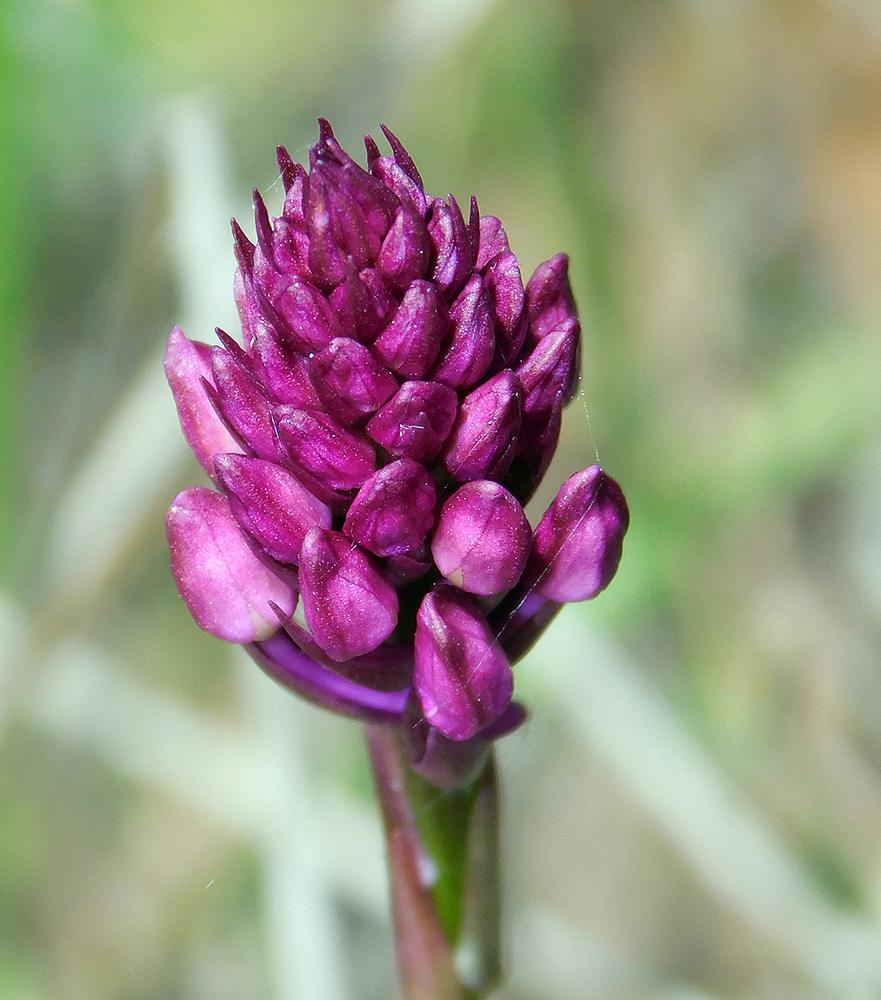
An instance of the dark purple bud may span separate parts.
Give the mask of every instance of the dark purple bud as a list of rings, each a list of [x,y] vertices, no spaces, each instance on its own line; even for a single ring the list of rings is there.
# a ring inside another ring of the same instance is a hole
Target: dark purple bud
[[[405,202],[397,211],[391,227],[384,240],[377,259],[377,267],[398,291],[403,291],[413,280],[424,277],[430,262],[432,245],[423,217],[412,207],[409,202]]]
[[[411,158],[397,138],[383,126],[383,131],[392,146],[394,157],[381,156],[378,146],[370,136],[365,136],[365,146],[367,150],[368,164],[371,174],[383,183],[405,204],[410,204],[419,215],[424,218],[427,208],[427,201],[420,176]]]
[[[216,388],[212,400],[232,431],[257,456],[271,460],[278,457],[271,403],[250,371],[245,368],[244,363],[227,350],[215,346],[212,350],[212,379]]]
[[[615,574],[621,555],[623,539],[629,524],[629,511],[620,486],[595,465],[570,477],[563,485],[536,528],[527,573],[528,580],[536,592],[555,601],[563,602],[589,599],[605,588]]]
[[[507,236],[500,220],[493,216],[480,216],[479,221],[479,248],[474,269],[481,272],[490,261],[510,251]]]
[[[370,438],[392,455],[398,457],[408,457],[427,465],[437,458],[454,425],[458,409],[458,396],[454,390],[437,382],[409,381],[403,384],[398,392],[368,422],[365,429]]]
[[[330,304],[337,317],[342,334],[366,343],[372,341],[393,317],[397,304],[380,272],[370,268],[357,272],[350,262],[345,280],[329,294]]]
[[[439,730],[429,725],[424,718],[417,699],[412,692],[405,705],[402,723],[402,735],[411,765],[424,779],[442,788],[460,788],[475,780],[481,773],[490,752],[492,741],[513,731],[526,719],[526,712],[522,705],[513,701],[496,721],[467,740],[451,740],[441,734]]]
[[[293,348],[297,351],[307,355],[319,350],[342,332],[336,315],[325,297],[314,285],[299,281],[294,281],[276,295],[273,306],[285,325],[285,330]]]
[[[351,191],[344,186],[340,172],[320,163],[311,169],[305,207],[306,223],[310,241],[309,266],[323,287],[337,286],[345,277],[347,260],[352,260],[357,270],[374,262],[380,247],[380,239],[371,229]]]
[[[530,345],[535,345],[548,334],[562,327],[577,318],[576,306],[568,278],[568,255],[561,253],[538,266],[529,280],[526,291],[526,298]]]
[[[562,395],[564,403],[569,401],[575,393],[580,373],[580,325],[576,317],[571,317],[540,340],[526,359],[517,367],[516,372],[523,385],[530,411],[547,409],[553,396]]]
[[[313,281],[313,276],[309,264],[309,238],[305,222],[280,218],[275,221],[273,244],[273,259],[276,269],[284,276],[293,275],[305,281]],[[298,182],[297,187],[301,186]]]
[[[368,348],[357,341],[344,337],[335,339],[311,359],[312,380],[318,394],[326,408],[339,423],[345,426],[362,424],[398,391],[398,383],[393,374],[379,363]]]
[[[453,335],[432,375],[433,379],[461,391],[469,389],[478,384],[489,368],[495,351],[495,319],[490,297],[479,275],[473,275],[449,310],[453,325]]]
[[[253,376],[276,401],[305,409],[320,408],[320,402],[310,379],[308,363],[304,357],[291,348],[289,341],[281,332],[282,323],[273,324],[262,314],[257,317],[252,330],[252,342],[250,350],[249,370]]]
[[[306,473],[310,478],[303,483],[321,499],[334,505],[336,492],[358,489],[375,470],[375,449],[362,435],[343,428],[325,413],[292,409],[288,407],[277,407],[278,434],[282,444],[295,469]]]
[[[454,199],[450,194],[448,203],[436,198],[432,203],[428,221],[428,231],[435,250],[435,262],[430,277],[451,297],[457,295],[471,271],[473,263],[468,228]]]
[[[264,640],[280,627],[274,605],[285,615],[292,615],[297,603],[297,594],[292,580],[282,569],[256,553],[236,522],[226,497],[205,487],[196,487],[183,490],[173,501],[166,514],[166,532],[171,554],[171,565],[178,589],[197,624],[215,636],[236,643]]]
[[[436,491],[434,480],[424,467],[411,459],[406,458],[390,463],[378,471],[362,486],[349,508],[343,530],[346,535],[376,555],[382,557],[410,552],[422,544],[434,522]]]
[[[276,150],[277,160],[285,191],[287,196],[298,180],[302,182],[306,175],[306,171],[301,164],[294,162],[286,148],[282,145],[278,145]],[[299,208],[302,209],[301,203]]]
[[[297,564],[305,535],[312,527],[331,528],[331,514],[329,508],[302,486],[290,472],[273,462],[237,455],[217,455],[215,463],[218,481],[229,497],[230,508],[239,523],[263,548],[271,557],[282,563]]]
[[[415,645],[414,686],[426,721],[444,736],[454,740],[467,739],[500,717],[509,704],[513,687],[513,679],[507,658],[496,642],[474,598],[451,586],[442,584],[425,596],[417,614]]]
[[[337,661],[344,661],[375,649],[390,636],[397,622],[398,600],[396,591],[370,557],[350,539],[337,532],[314,528],[307,533],[301,550],[299,574],[304,616],[314,638],[330,657]]]
[[[211,345],[190,341],[179,327],[175,327],[169,338],[165,356],[165,371],[175,402],[184,435],[199,462],[210,475],[214,475],[213,456],[218,453],[242,451],[241,446],[217,411],[205,388],[204,381],[212,383]]]
[[[505,364],[510,364],[520,352],[526,333],[526,318],[524,310],[524,301],[525,295],[518,263],[514,254],[509,250],[492,259],[484,271],[484,283],[489,293],[497,319],[497,329],[496,333],[500,356]]]
[[[512,588],[520,578],[529,556],[532,534],[526,515],[517,500],[496,481],[476,480],[461,487],[446,500],[440,511],[431,544],[434,561],[443,576],[456,586],[470,593],[484,595],[500,594]]]
[[[500,479],[507,470],[515,454],[521,422],[522,389],[518,379],[508,368],[471,392],[461,403],[457,419],[442,456],[445,467],[453,478],[463,482],[478,479]]]
[[[438,355],[443,340],[450,326],[449,314],[444,298],[434,283],[416,279],[408,288],[393,319],[372,345],[373,353],[386,365],[401,376],[411,379],[418,379],[427,374]]]

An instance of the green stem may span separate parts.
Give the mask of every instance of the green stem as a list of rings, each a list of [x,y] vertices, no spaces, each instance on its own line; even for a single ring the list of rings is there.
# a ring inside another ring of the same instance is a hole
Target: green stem
[[[494,764],[491,758],[479,779],[463,789],[444,790],[427,783],[410,769],[396,731],[382,726],[367,725],[367,741],[385,828],[399,980],[402,1000],[475,1000],[486,995],[499,977],[499,941],[497,796]]]

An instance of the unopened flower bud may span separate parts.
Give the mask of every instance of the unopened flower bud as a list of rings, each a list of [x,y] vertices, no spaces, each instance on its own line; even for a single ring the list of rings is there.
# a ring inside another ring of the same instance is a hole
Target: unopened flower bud
[[[271,557],[282,563],[297,564],[305,535],[313,527],[331,528],[331,514],[328,506],[311,494],[287,469],[273,462],[231,454],[216,456],[215,465],[218,481],[228,495],[232,512],[242,527],[246,529]]]
[[[490,631],[483,615],[473,598],[453,586],[442,584],[425,596],[418,612],[415,637],[414,687],[427,722],[447,738],[455,740],[467,739],[495,720],[503,713],[511,698],[513,679],[507,658]]]
[[[620,486],[595,465],[570,477],[563,485],[536,528],[527,574],[537,593],[558,602],[580,601],[591,598],[605,588],[615,574],[621,555],[623,539],[629,524],[629,512]]]
[[[345,534],[376,555],[382,557],[411,552],[419,547],[425,539],[434,522],[436,491],[433,479],[421,464],[406,458],[390,463],[374,474],[361,488],[350,506],[343,529]]]
[[[439,513],[431,544],[435,564],[449,582],[470,593],[484,595],[500,594],[512,588],[518,581],[525,567],[531,544],[531,530],[523,509],[514,497],[496,481],[476,480],[461,487],[446,500]]]
[[[343,661],[374,650],[389,637],[397,622],[398,600],[395,589],[367,553],[349,538],[335,531],[313,528],[307,533],[300,554],[299,575],[304,616],[315,640],[333,660]]]
[[[298,601],[296,589],[281,567],[258,555],[237,524],[225,496],[205,487],[191,487],[179,493],[166,513],[166,532],[170,548],[172,569],[178,589],[199,627],[220,638],[237,643],[258,641],[271,635],[280,625],[274,606],[285,615],[292,615]]]

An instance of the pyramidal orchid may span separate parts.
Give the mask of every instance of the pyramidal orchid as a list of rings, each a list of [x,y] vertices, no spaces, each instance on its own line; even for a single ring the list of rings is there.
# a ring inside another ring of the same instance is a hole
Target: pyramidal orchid
[[[370,745],[389,834],[404,820],[394,811],[393,748],[418,779],[464,796],[472,809],[486,785],[491,742],[519,725],[526,712],[514,701],[512,664],[528,649],[564,602],[592,598],[608,584],[617,568],[629,516],[622,490],[596,465],[571,477],[533,530],[523,512],[554,456],[564,408],[577,390],[580,356],[580,328],[563,253],[540,265],[525,285],[499,219],[481,215],[473,196],[465,214],[455,200],[430,196],[402,143],[385,127],[389,156],[368,135],[366,170],[343,150],[326,121],[320,119],[320,136],[304,168],[279,147],[278,160],[286,198],[276,219],[255,192],[255,240],[234,221],[235,295],[243,330],[238,341],[219,329],[215,346],[189,339],[176,327],[167,343],[166,371],[186,438],[214,485],[185,488],[168,507],[166,527],[176,585],[199,627],[241,645],[272,677],[314,703],[370,723]],[[441,909],[441,943],[455,942],[461,916],[455,908]],[[442,968],[444,960],[433,952],[411,968]]]

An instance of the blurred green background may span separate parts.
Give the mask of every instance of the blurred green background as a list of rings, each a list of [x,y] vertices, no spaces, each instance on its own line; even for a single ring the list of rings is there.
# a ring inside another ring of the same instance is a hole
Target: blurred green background
[[[352,153],[384,121],[410,149],[430,192],[478,197],[482,211],[502,217],[524,272],[566,249],[585,328],[583,381],[541,500],[596,454],[627,491],[633,518],[618,579],[595,603],[568,608],[516,673],[532,721],[500,745],[505,790],[506,1000],[871,999],[881,996],[881,227],[881,16],[872,0],[636,0],[332,0],[326,1],[6,0],[0,25],[0,584],[0,996],[14,1000],[380,1000],[394,994],[382,850],[358,726],[297,703],[238,654],[194,627],[170,580],[161,514],[176,490],[202,476],[182,441],[159,361],[171,325],[208,341],[215,325],[235,329],[229,216],[249,222],[252,186],[279,208],[275,144],[303,159],[323,114]]]

